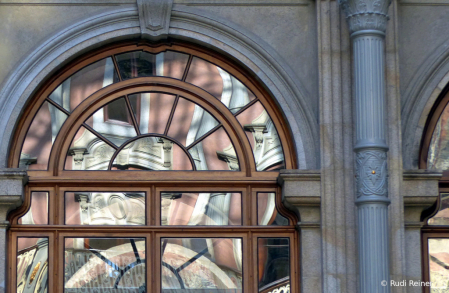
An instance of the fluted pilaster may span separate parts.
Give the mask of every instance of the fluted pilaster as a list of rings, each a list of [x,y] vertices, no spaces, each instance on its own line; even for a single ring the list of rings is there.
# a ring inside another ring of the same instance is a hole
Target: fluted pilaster
[[[388,195],[387,153],[385,116],[386,112],[385,103],[385,79],[384,40],[388,17],[387,13],[391,0],[339,0],[340,4],[345,13],[351,34],[353,48],[355,112],[356,143],[354,147],[356,159],[356,191],[357,197],[355,201],[358,211],[358,232],[359,274],[360,292],[367,293],[390,293],[389,270],[388,209],[389,202]]]

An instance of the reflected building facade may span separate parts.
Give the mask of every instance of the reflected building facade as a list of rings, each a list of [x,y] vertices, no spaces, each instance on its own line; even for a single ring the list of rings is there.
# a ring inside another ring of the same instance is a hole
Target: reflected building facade
[[[2,46],[0,50],[0,234],[0,293],[112,292],[217,293],[399,292],[424,293],[449,292],[449,58],[447,34],[449,1],[403,0],[399,1],[219,0],[5,0],[0,3]],[[404,288],[390,285],[403,281],[421,284]]]

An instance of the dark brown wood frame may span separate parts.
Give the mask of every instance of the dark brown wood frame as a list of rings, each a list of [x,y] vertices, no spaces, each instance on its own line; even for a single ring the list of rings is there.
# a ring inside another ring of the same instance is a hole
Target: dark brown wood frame
[[[277,184],[278,172],[256,172],[252,150],[245,133],[234,117],[243,111],[233,114],[218,100],[203,90],[179,80],[162,77],[146,77],[126,80],[99,90],[81,103],[70,115],[53,145],[47,171],[28,171],[29,182],[25,189],[24,204],[8,216],[11,226],[8,232],[8,292],[13,293],[16,287],[16,258],[18,237],[49,237],[49,251],[58,251],[58,253],[49,253],[49,293],[63,292],[63,265],[64,237],[139,237],[146,238],[146,251],[160,251],[160,237],[241,237],[243,241],[243,256],[244,292],[257,292],[257,274],[250,269],[257,263],[257,237],[285,237],[290,239],[290,252],[291,292],[299,292],[299,236],[295,226],[297,217],[281,204],[281,191]],[[186,98],[200,105],[218,119],[233,143],[240,162],[241,172],[211,171],[198,173],[194,171],[72,171],[64,170],[64,161],[73,136],[86,119],[96,110],[118,97],[145,91],[165,92]],[[268,112],[278,132],[284,151],[286,169],[296,169],[296,157],[289,129],[274,101],[254,77],[244,71],[237,62],[230,62],[230,58],[191,44],[178,42],[152,44],[138,41],[113,45],[82,56],[52,76],[29,103],[17,126],[17,130],[10,148],[9,167],[17,167],[23,142],[29,127],[40,106],[50,93],[65,79],[87,65],[105,57],[129,51],[140,50],[155,53],[171,50],[190,54],[188,67],[193,55],[215,64],[232,74],[250,89]],[[106,226],[64,225],[64,191],[140,191],[146,193],[146,226]],[[242,193],[242,226],[160,226],[160,204],[159,195],[161,191],[209,192],[214,191],[232,191]],[[279,211],[290,220],[290,226],[257,226],[257,192],[276,192],[276,204]],[[49,192],[49,225],[19,225],[17,221],[30,207],[31,195],[34,191]],[[147,253],[147,291],[160,293],[160,271],[157,265],[160,261],[160,253]]]

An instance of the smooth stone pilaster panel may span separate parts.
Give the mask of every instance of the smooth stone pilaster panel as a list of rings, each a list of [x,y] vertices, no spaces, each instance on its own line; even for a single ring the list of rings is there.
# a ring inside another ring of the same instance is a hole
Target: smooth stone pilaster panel
[[[321,268],[322,264],[321,243],[321,226],[320,209],[321,201],[320,194],[321,184],[320,179],[321,175],[319,170],[281,170],[278,180],[279,185],[282,186],[282,197],[284,205],[292,210],[298,215],[299,221],[297,224],[300,230],[300,248],[301,278],[300,282],[301,286],[301,292],[322,292],[322,275]]]
[[[22,203],[23,195],[23,187],[27,180],[26,170],[18,169],[0,169],[0,293],[6,292],[5,286],[6,280],[6,274],[7,266],[6,268],[7,251],[6,234],[9,223],[7,220],[7,214],[12,210],[18,207]]]

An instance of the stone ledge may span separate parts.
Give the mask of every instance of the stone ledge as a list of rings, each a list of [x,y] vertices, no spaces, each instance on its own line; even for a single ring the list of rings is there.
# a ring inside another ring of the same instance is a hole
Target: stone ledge
[[[421,228],[424,224],[421,220],[421,216],[423,212],[434,204],[438,198],[439,194],[439,181],[442,176],[442,170],[432,170],[419,169],[415,170],[403,170],[403,178],[402,191],[404,207],[404,223],[405,227],[410,229],[413,228],[417,229]]]
[[[0,226],[5,227],[9,224],[6,220],[7,214],[12,210],[18,207],[22,204],[23,196],[23,186],[27,183],[28,179],[27,173],[25,169],[13,168],[9,168],[7,169],[0,169]]]
[[[282,200],[286,207],[287,207],[296,213],[299,219],[298,226],[302,229],[319,229],[321,224],[321,217],[320,213],[321,203],[321,198],[320,194],[321,190],[321,172],[318,170],[281,170],[278,179],[278,183],[282,188]]]
[[[415,170],[403,170],[403,182],[405,183],[402,187],[402,194],[404,198],[409,197],[434,197],[439,195],[438,183],[442,175],[442,170],[430,170],[419,169]]]

